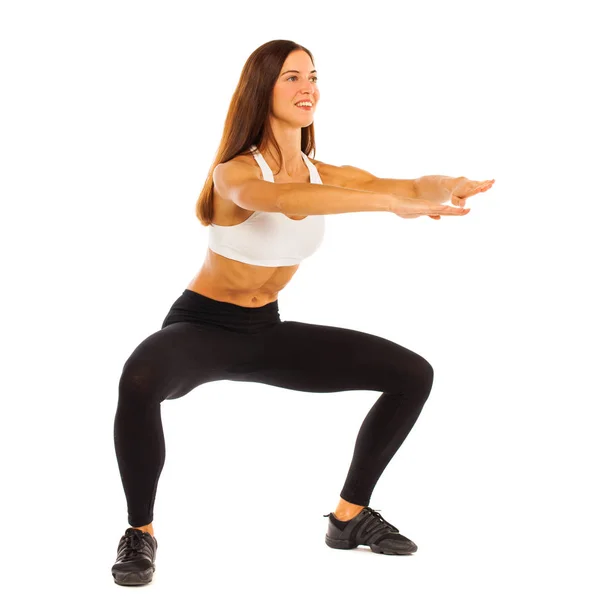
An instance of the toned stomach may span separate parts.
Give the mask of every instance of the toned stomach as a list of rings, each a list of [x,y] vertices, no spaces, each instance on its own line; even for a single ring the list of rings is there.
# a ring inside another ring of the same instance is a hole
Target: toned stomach
[[[186,288],[211,298],[247,307],[261,307],[278,299],[279,292],[285,287],[300,265],[276,267],[268,267],[251,265],[233,260],[215,253],[208,247],[205,260],[199,273],[190,282]]]
[[[278,299],[278,294],[288,284],[300,265],[272,267],[252,265],[227,258],[217,254],[208,247],[205,259],[200,270],[186,288],[216,300],[232,303],[246,307],[261,307]],[[213,193],[214,213],[213,223],[222,226],[231,226],[241,223],[251,216],[253,212],[241,208],[232,202],[222,198],[214,189]],[[239,156],[234,160],[242,160],[257,167],[258,174],[262,179],[262,173],[253,157]],[[310,176],[307,169],[307,177],[300,181],[282,180],[278,177],[274,182],[310,182]],[[295,220],[306,218],[305,216],[287,216]]]

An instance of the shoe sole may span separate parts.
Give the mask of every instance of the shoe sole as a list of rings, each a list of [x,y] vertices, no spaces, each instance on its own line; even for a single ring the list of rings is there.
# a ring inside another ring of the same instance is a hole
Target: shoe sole
[[[325,541],[329,547],[339,549],[354,549],[359,545],[346,540],[333,539],[326,534]],[[375,544],[365,545],[368,546],[373,552],[382,554],[393,555],[412,555],[415,551],[407,550],[403,550],[399,549],[395,551],[385,551]]]
[[[138,586],[147,584],[152,581],[154,571],[156,570],[154,566],[144,571],[138,572],[123,572],[113,573],[114,583],[125,586]]]

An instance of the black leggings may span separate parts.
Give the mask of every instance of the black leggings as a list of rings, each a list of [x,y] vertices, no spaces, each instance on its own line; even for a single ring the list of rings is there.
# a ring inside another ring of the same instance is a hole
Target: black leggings
[[[161,418],[161,401],[180,398],[204,383],[221,380],[256,382],[293,390],[316,393],[326,393],[350,390],[373,390],[382,392],[367,414],[359,430],[349,471],[340,495],[345,501],[364,506],[369,505],[372,492],[383,471],[413,427],[433,386],[433,368],[419,355],[389,340],[363,332],[336,327],[280,320],[277,301],[258,308],[252,308],[215,300],[186,289],[172,306],[159,330],[140,343],[124,364],[118,387],[118,402],[114,424],[114,442],[120,474],[127,502],[128,521],[131,526],[143,526],[153,521],[153,508],[158,481],[165,461],[165,443]]]

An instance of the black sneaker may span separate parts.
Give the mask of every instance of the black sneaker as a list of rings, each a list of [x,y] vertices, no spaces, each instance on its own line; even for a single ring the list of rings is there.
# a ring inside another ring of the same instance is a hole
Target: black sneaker
[[[156,551],[158,543],[151,534],[136,528],[131,527],[126,529],[125,533],[119,541],[117,559],[112,568],[112,573],[115,583],[122,585],[143,585],[151,582],[155,568]]]
[[[322,516],[329,517],[328,528],[325,538],[326,544],[330,547],[338,549],[352,549],[360,545],[368,545],[373,552],[394,555],[410,554],[417,551],[417,545],[399,533],[398,529],[389,523],[375,510],[370,507],[365,506],[358,515],[348,521],[342,521],[337,519],[332,512]]]

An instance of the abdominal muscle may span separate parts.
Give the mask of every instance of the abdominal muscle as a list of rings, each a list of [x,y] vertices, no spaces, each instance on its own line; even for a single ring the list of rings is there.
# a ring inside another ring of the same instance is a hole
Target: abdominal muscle
[[[208,247],[205,260],[200,271],[188,284],[187,288],[210,298],[247,307],[261,307],[278,299],[278,293],[285,287],[299,267],[299,265],[275,267],[254,266],[227,258],[215,253]]]

